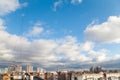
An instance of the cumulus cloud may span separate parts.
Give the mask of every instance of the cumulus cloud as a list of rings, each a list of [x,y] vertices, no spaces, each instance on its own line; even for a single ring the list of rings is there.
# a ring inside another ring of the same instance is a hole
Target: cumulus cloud
[[[106,22],[99,24],[95,25],[91,25],[87,26],[86,30],[84,31],[85,35],[85,37],[87,40],[100,42],[101,43],[120,43],[120,30],[119,32],[120,28],[120,17],[118,16],[110,16]]]
[[[18,8],[25,7],[29,4],[26,2],[20,4],[19,0],[0,0],[0,16],[2,16],[9,13],[16,11]]]
[[[5,15],[5,14],[15,11],[18,7],[19,9],[20,3],[19,5],[19,0],[0,0],[0,15]]]
[[[82,54],[82,51],[88,51],[92,49],[93,45],[91,42],[87,42],[83,43],[83,44],[78,42],[77,38],[72,36],[67,36],[63,39],[65,40],[62,40],[59,44],[58,49],[57,47],[55,51],[56,53],[56,54],[60,54],[59,56],[61,57],[59,58],[63,57],[61,58],[63,59],[67,60],[66,59],[72,62],[88,62],[89,63],[90,62],[90,58],[84,54]],[[61,54],[62,54],[62,56],[60,56]]]
[[[107,61],[108,57],[107,56],[107,50],[101,49],[103,50],[97,51],[92,50],[88,52],[88,56],[92,58],[93,58],[94,62],[103,62]]]
[[[78,42],[78,40],[76,37],[69,35],[62,38],[56,39],[43,39],[45,38],[34,39],[31,41],[26,37],[8,33],[5,29],[6,28],[5,25],[4,21],[1,18],[0,21],[0,61],[11,61],[26,62],[35,63],[39,63],[44,66],[47,67],[55,66],[56,65],[61,65],[66,64],[64,65],[69,66],[72,64],[78,64],[82,63],[86,64],[91,63],[97,63],[108,62],[113,61],[120,60],[120,55],[118,54],[115,55],[115,59],[111,58],[111,56],[108,56],[108,51],[104,49],[96,50],[94,50],[95,45],[93,42],[87,41],[83,43]],[[40,27],[40,24],[39,25]],[[34,29],[33,30],[34,32]]]
[[[53,34],[52,30],[48,29],[45,29],[44,26],[45,26],[42,22],[38,21],[28,30],[28,31],[23,33],[24,38],[25,37],[34,38],[38,38],[42,36],[46,36],[47,37],[51,34]]]
[[[81,46],[85,44],[82,44],[78,42],[76,37],[71,36],[67,36],[63,38],[55,40],[53,39],[42,39],[42,38],[35,40],[29,41],[28,38],[11,34],[6,31],[7,30],[1,29],[0,32],[0,56],[1,54],[0,60],[5,61],[10,61],[31,62],[38,62],[42,64],[42,65],[46,64],[48,66],[52,65],[56,65],[55,61],[56,63],[57,61],[59,65],[60,64],[69,61],[75,61],[82,62],[90,60],[89,59],[89,57],[84,56],[86,55],[81,54],[81,51],[86,51],[90,49],[90,43],[86,42],[84,47]],[[1,25],[3,29],[6,26],[3,23]],[[86,46],[87,50],[85,48]]]
[[[27,33],[29,34],[24,34],[29,37],[34,36],[32,37],[36,36],[40,36],[44,30],[42,24],[43,23],[38,22],[36,23],[35,23],[31,30]]]
[[[85,51],[89,51],[93,49],[94,47],[94,43],[92,42],[87,41],[83,44],[81,44],[81,49]]]
[[[6,28],[4,25],[3,27],[4,23],[4,22],[1,18],[0,20],[0,31],[3,30],[7,29]]]

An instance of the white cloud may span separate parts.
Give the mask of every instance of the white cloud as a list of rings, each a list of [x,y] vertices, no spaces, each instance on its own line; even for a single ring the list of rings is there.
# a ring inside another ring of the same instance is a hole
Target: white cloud
[[[114,54],[110,56],[109,55],[108,61],[119,61],[120,59],[120,53],[116,54]]]
[[[42,24],[43,23],[37,22],[29,32],[29,33],[26,35],[30,37],[33,36],[40,36],[44,30]]]
[[[54,2],[53,9],[55,11],[58,9],[56,8],[62,4],[62,0],[58,0],[57,2]]]
[[[42,36],[46,36],[47,37],[51,34],[53,34],[52,30],[48,29],[45,29],[44,26],[46,25],[42,25],[44,24],[39,21],[35,23],[32,28],[28,31],[23,33],[24,36],[27,37],[32,38],[36,38],[34,37],[38,38]]]
[[[120,43],[120,30],[119,32],[120,28],[120,17],[118,16],[110,16],[107,21],[101,24],[95,25],[89,25],[84,32],[85,32],[85,36],[87,40],[100,42],[101,43]]]
[[[20,5],[19,0],[0,0],[0,15],[4,15],[8,13],[12,12],[19,8]]]
[[[108,60],[107,53],[107,51],[103,49],[99,51],[94,51],[92,50],[88,52],[88,56],[92,58],[93,58],[94,62],[104,62]]]
[[[82,51],[88,51],[93,48],[91,47],[93,46],[92,43],[88,42],[82,44],[78,42],[76,37],[71,36],[67,36],[58,44],[60,45],[56,48],[55,53],[60,54],[64,55],[62,56],[64,60],[64,58],[69,59],[69,61],[74,61],[83,62],[88,61],[89,63],[90,58],[85,55],[81,54]]]
[[[55,2],[54,1],[53,7],[53,11],[56,11],[58,7],[59,7],[63,4],[67,4],[67,1],[69,3],[70,2],[72,4],[78,4],[82,3],[82,0],[67,0],[69,1],[65,0],[59,0]]]
[[[41,34],[43,32],[43,28],[42,27],[34,26],[32,31],[31,31],[30,35],[36,36]]]
[[[40,38],[36,40],[36,39],[29,41],[27,37],[24,37],[8,33],[4,28],[4,22],[1,18],[0,25],[2,27],[0,31],[0,61],[13,61],[28,62],[32,62],[39,63],[42,65],[46,65],[44,66],[48,67],[59,64],[64,64],[68,66],[69,65],[75,63],[77,64],[82,63],[95,63],[93,62],[99,63],[103,62],[119,60],[120,58],[119,54],[116,54],[115,59],[111,58],[111,56],[108,57],[108,52],[105,50],[104,49],[96,51],[94,50],[95,44],[92,42],[87,41],[87,42],[82,43],[78,42],[78,40],[76,37],[72,36],[65,36],[64,38],[60,38],[55,40],[56,39],[46,39]],[[84,52],[86,53],[81,53]]]
[[[90,41],[86,42],[85,43],[81,45],[81,49],[85,51],[89,51],[93,49],[94,47],[94,43],[92,42],[88,42]]]
[[[20,4],[19,0],[0,0],[0,16],[2,16],[15,11],[19,8],[25,7],[29,4],[27,2],[21,3]]]
[[[77,60],[83,62],[88,60],[89,58],[84,55],[83,55],[79,52],[83,51],[79,48],[82,48],[81,44],[77,42],[77,39],[75,37],[71,36],[66,36],[66,37],[61,39],[55,40],[49,39],[51,40],[46,39],[42,39],[34,40],[30,42],[26,37],[22,37],[15,35],[10,34],[4,30],[1,30],[0,33],[0,51],[1,49],[0,55],[4,55],[0,58],[2,60],[16,61],[20,61],[25,62],[25,61],[34,62],[40,62],[42,64],[53,65],[55,64],[54,61],[59,61],[58,64],[62,63],[61,60],[61,59],[65,59],[65,58],[69,61],[75,61]],[[89,44],[87,42],[87,44],[85,43],[85,44],[87,47],[90,46],[92,45]],[[60,60],[59,57],[62,55],[66,56],[64,58],[63,56]],[[82,59],[79,58],[81,57]],[[4,26],[3,24],[2,26]],[[88,44],[89,45],[87,46],[87,45]],[[84,47],[85,49],[85,46]]]
[[[48,40],[44,39],[34,40],[32,42],[28,41],[29,40],[25,37],[18,36],[16,35],[10,34],[6,31],[2,29],[0,31],[0,56],[1,54],[0,59],[1,60],[8,61],[6,60],[13,61],[18,61],[25,62],[25,61],[29,62],[27,61],[32,62],[38,62],[40,59],[42,64],[42,62],[52,61],[56,60],[56,58],[52,52],[56,45],[56,41],[55,43],[54,40]],[[4,23],[3,25],[1,24],[2,27],[4,27]]]
[[[71,0],[72,5],[73,4],[80,3],[83,1],[81,0]]]
[[[4,25],[3,27],[4,23],[4,22],[1,18],[0,20],[0,31],[3,30],[7,29],[6,28]]]
[[[19,5],[22,7],[27,7],[28,5],[28,3],[26,2],[22,3]]]

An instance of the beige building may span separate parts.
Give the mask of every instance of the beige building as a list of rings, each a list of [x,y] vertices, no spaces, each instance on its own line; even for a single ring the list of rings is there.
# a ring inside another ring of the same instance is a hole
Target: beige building
[[[18,72],[22,72],[22,66],[18,65],[15,67],[15,71]]]
[[[74,80],[75,75],[76,76],[78,80],[120,80],[120,73],[107,73],[105,78],[103,74],[93,74],[87,73],[85,74],[78,75],[74,74],[72,76],[72,80]]]
[[[37,67],[37,72],[42,73],[44,73],[45,72],[43,68]]]
[[[28,72],[33,72],[33,66],[29,65],[28,64],[26,68],[26,72],[30,73]]]

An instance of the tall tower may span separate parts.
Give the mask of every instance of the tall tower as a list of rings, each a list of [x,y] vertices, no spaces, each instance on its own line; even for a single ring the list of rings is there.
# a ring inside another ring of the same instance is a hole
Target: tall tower
[[[39,67],[37,67],[37,72],[43,73],[44,71],[45,70]]]
[[[18,65],[16,65],[16,69],[15,67],[16,72],[22,72],[22,66]]]
[[[26,70],[27,73],[32,72],[33,72],[33,66],[29,65],[27,65]]]

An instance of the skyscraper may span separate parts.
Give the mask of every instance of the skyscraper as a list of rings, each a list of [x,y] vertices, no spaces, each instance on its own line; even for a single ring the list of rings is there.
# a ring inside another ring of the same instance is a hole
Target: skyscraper
[[[26,70],[27,73],[32,72],[33,72],[33,66],[29,65],[27,65]]]
[[[39,67],[37,67],[37,72],[43,73],[44,71],[45,70]]]
[[[15,67],[16,72],[22,72],[22,66],[18,65],[16,65],[16,69]]]

